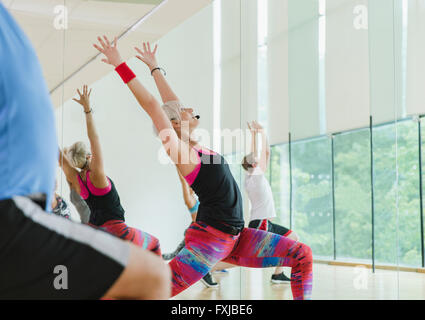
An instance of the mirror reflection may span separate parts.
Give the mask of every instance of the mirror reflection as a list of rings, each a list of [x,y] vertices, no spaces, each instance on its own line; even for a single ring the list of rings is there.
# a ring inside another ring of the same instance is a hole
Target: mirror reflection
[[[17,211],[23,210],[31,231],[19,242],[38,237],[35,248],[55,230],[54,242],[44,248],[45,260],[34,273],[59,264],[82,275],[76,290],[69,290],[70,298],[87,299],[269,300],[313,299],[350,300],[425,299],[423,290],[425,261],[423,207],[423,91],[421,85],[425,67],[421,60],[425,49],[421,36],[424,27],[425,3],[414,0],[189,0],[39,0],[5,0],[0,8],[0,42],[5,51],[0,56],[18,82],[29,83],[9,96],[3,84],[2,113],[17,114],[16,118],[1,117],[2,128],[19,122],[26,133],[0,160],[29,157],[23,150],[31,151],[35,163],[9,168],[2,181],[19,180],[23,185],[0,188],[1,204],[17,195],[24,199],[7,204]],[[52,289],[5,292],[5,298],[56,298],[59,293]],[[28,76],[15,65],[13,54],[20,45],[20,39],[29,39],[22,50],[28,58]],[[16,108],[31,101],[41,110],[53,107],[36,127],[37,117],[32,111],[21,115]],[[80,261],[103,266],[84,274]],[[22,285],[30,287],[32,279],[24,279]],[[35,286],[44,289],[46,278]],[[31,148],[24,144],[39,138]],[[39,211],[34,217],[24,211]],[[42,165],[35,175],[38,160]]]

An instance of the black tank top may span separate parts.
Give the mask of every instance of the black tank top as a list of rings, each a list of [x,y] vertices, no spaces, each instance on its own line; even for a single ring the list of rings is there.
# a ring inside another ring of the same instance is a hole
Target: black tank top
[[[228,230],[238,230],[238,233],[244,227],[242,197],[238,186],[231,172],[228,164],[224,158],[219,154],[204,154],[198,150],[201,161],[201,165],[200,170],[191,187],[199,197],[200,204],[197,215],[197,221],[204,222],[213,227],[226,233],[233,233]]]
[[[101,196],[97,196],[92,194],[86,182],[80,177],[81,180],[85,186],[89,194],[88,198],[84,199],[90,209],[91,213],[89,223],[96,226],[100,226],[107,222],[111,220],[120,220],[125,221],[124,216],[125,212],[120,203],[120,199],[118,193],[112,180],[108,177],[111,184],[111,190],[106,194]],[[87,180],[87,173],[86,178]]]

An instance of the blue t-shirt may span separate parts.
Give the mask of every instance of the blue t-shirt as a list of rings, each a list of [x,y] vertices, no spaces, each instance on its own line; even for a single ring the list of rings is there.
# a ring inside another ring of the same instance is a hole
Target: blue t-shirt
[[[58,161],[58,148],[53,109],[48,90],[43,77],[41,68],[34,50],[28,39],[4,6],[0,2],[0,200],[10,198],[17,195],[24,196],[42,193],[47,197],[46,208],[50,206],[53,193],[56,169]]]

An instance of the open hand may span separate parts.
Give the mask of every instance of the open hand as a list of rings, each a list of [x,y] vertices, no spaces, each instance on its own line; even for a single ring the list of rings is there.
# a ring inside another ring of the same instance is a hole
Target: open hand
[[[106,57],[106,59],[102,59],[103,62],[113,65],[115,67],[119,66],[123,61],[117,48],[117,42],[118,40],[116,36],[111,44],[110,42],[106,36],[103,36],[103,40],[100,36],[96,39],[99,41],[100,46],[96,45],[98,44],[93,44],[93,45],[99,52],[103,53]]]
[[[86,85],[84,85],[82,91],[83,91],[82,94],[78,88],[77,91],[77,92],[79,96],[79,99],[73,98],[73,100],[83,106],[85,112],[89,112],[90,110],[90,95],[92,90],[91,88],[89,92],[88,90],[88,86]]]
[[[159,45],[155,45],[154,49],[152,52],[150,44],[148,41],[147,43],[143,42],[143,50],[138,49],[140,48],[135,47],[135,50],[140,54],[136,56],[136,57],[147,65],[150,69],[151,70],[159,66],[158,65],[156,58],[156,53],[158,46]]]
[[[259,132],[263,131],[263,127],[256,121],[252,121],[250,124],[248,121],[248,127],[251,132]]]

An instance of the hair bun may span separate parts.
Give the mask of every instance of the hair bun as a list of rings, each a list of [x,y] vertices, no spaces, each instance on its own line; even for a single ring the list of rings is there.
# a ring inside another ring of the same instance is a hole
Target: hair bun
[[[80,142],[76,142],[67,149],[64,149],[67,156],[73,167],[77,168],[82,169],[86,166],[87,162],[88,149],[87,148],[84,142],[78,141]]]

